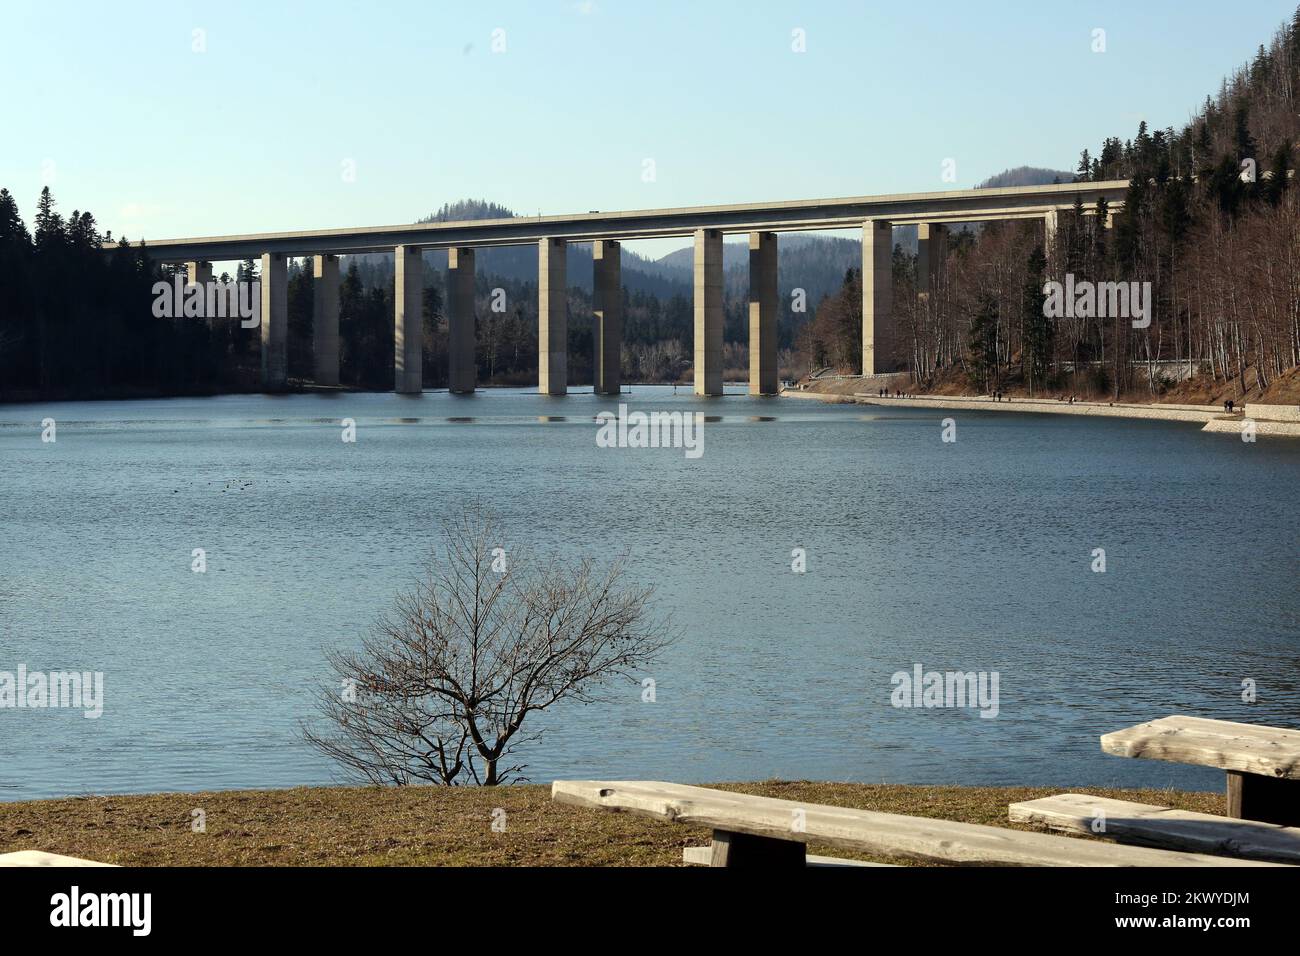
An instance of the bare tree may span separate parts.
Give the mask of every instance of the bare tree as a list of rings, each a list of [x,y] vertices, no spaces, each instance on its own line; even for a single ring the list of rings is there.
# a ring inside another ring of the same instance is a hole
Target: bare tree
[[[328,659],[339,683],[322,688],[316,704],[329,729],[302,728],[308,742],[370,783],[400,785],[425,781],[453,786],[467,776],[486,786],[517,778],[524,766],[511,762],[517,746],[541,736],[521,731],[526,717],[566,699],[589,703],[601,698],[608,683],[617,678],[631,678],[673,640],[668,623],[650,618],[651,588],[625,586],[622,559],[599,571],[590,559],[568,567],[505,549],[496,521],[473,507],[444,524],[444,557],[433,560],[411,590],[399,595],[393,611],[379,620],[358,650],[329,652]]]

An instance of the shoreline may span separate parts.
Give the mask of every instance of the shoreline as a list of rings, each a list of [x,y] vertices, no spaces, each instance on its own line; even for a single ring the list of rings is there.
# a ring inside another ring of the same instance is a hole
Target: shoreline
[[[243,790],[84,797],[0,803],[0,853],[33,850],[124,866],[305,866],[403,865],[444,866],[682,866],[682,848],[708,844],[710,830],[552,802],[549,784],[510,784],[496,787],[301,787],[277,790]],[[1223,815],[1225,798],[1218,792],[1082,787],[998,787],[829,783],[810,780],[709,784],[719,789],[825,804],[1028,830],[1041,828],[1008,821],[1008,804],[1071,791]],[[811,843],[810,852],[845,857],[845,853]],[[875,862],[907,862],[863,855],[858,858]]]
[[[1253,421],[1257,435],[1300,438],[1300,408],[1294,406],[1247,404],[1242,411],[1229,415],[1219,406],[1165,403],[1083,402],[1068,403],[1053,399],[1006,398],[999,400],[970,396],[934,396],[916,395],[906,398],[896,398],[856,392],[850,394],[786,389],[780,397],[815,399],[836,404],[855,404],[879,407],[898,407],[920,409],[985,411],[1036,414],[1047,414],[1202,423],[1202,431],[1240,435],[1246,422]]]

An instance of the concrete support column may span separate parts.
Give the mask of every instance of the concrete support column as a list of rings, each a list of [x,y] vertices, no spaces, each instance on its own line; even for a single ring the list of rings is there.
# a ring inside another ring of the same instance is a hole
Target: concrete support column
[[[394,250],[395,284],[394,295],[394,371],[395,391],[404,394],[419,394],[422,390],[423,269],[422,250],[417,246],[397,246]]]
[[[261,375],[263,389],[268,391],[283,390],[287,384],[287,261],[284,255],[277,253],[262,254],[260,279],[261,289]]]
[[[212,280],[213,274],[211,262],[205,261],[186,262],[186,285],[203,285]]]
[[[333,255],[317,255],[312,257],[313,263],[313,340],[314,380],[317,385],[335,386],[339,384],[340,365],[339,348],[339,306],[340,282],[338,257]]]
[[[621,281],[621,249],[618,241],[598,240],[593,243],[593,274],[594,392],[604,395],[618,395],[621,390],[621,358],[623,315],[623,297]]]
[[[694,394],[715,396],[723,394],[722,374],[724,313],[723,308],[723,236],[720,230],[700,229],[694,235]]]
[[[539,383],[538,390],[540,394],[558,396],[567,393],[567,246],[563,239],[546,238],[539,240],[538,253],[539,313],[538,341],[539,353]]]
[[[199,300],[203,303],[202,314],[204,320],[208,326],[212,325],[216,303],[207,295],[207,284],[213,280],[212,264],[207,261],[192,261],[185,264],[187,286],[197,286],[203,289],[203,297]]]
[[[928,298],[945,264],[948,238],[948,227],[942,224],[920,223],[918,227],[918,253],[916,271],[916,288],[919,298]]]
[[[449,390],[454,393],[471,394],[476,388],[474,292],[475,294],[475,256],[473,248],[457,247],[448,250],[448,269],[446,281],[449,361]]]
[[[892,223],[886,220],[869,220],[864,224],[862,246],[863,263],[862,272],[862,372],[865,376],[897,370],[896,337],[892,314]]]
[[[1052,261],[1059,221],[1059,213],[1055,210],[1051,210],[1044,214],[1044,254],[1050,266]]]
[[[774,232],[752,232],[749,238],[749,394],[754,395],[772,395],[778,391],[777,347],[778,273],[778,239]]]

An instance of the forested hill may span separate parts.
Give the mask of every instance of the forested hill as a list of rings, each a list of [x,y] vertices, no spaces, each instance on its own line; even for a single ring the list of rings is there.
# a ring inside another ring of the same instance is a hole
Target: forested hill
[[[1058,183],[1068,183],[1074,181],[1074,174],[1070,172],[1038,167],[1022,166],[1009,169],[990,177],[979,184],[976,188],[1003,188],[1023,186],[1046,185]]]

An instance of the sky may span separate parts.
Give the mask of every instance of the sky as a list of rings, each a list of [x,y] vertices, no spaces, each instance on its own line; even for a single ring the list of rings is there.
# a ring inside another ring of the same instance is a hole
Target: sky
[[[62,212],[91,209],[102,228],[133,240],[403,223],[460,198],[486,198],[526,215],[965,189],[1004,169],[1025,164],[1073,170],[1085,145],[1095,153],[1105,136],[1131,137],[1143,118],[1155,127],[1180,126],[1227,74],[1247,61],[1294,12],[1296,0],[1258,0],[1229,6],[1204,0],[886,2],[722,0],[531,0],[527,2],[120,2],[4,1],[0,183],[14,194],[29,224],[41,186],[49,184]],[[654,255],[684,243],[664,240],[639,244]]]

